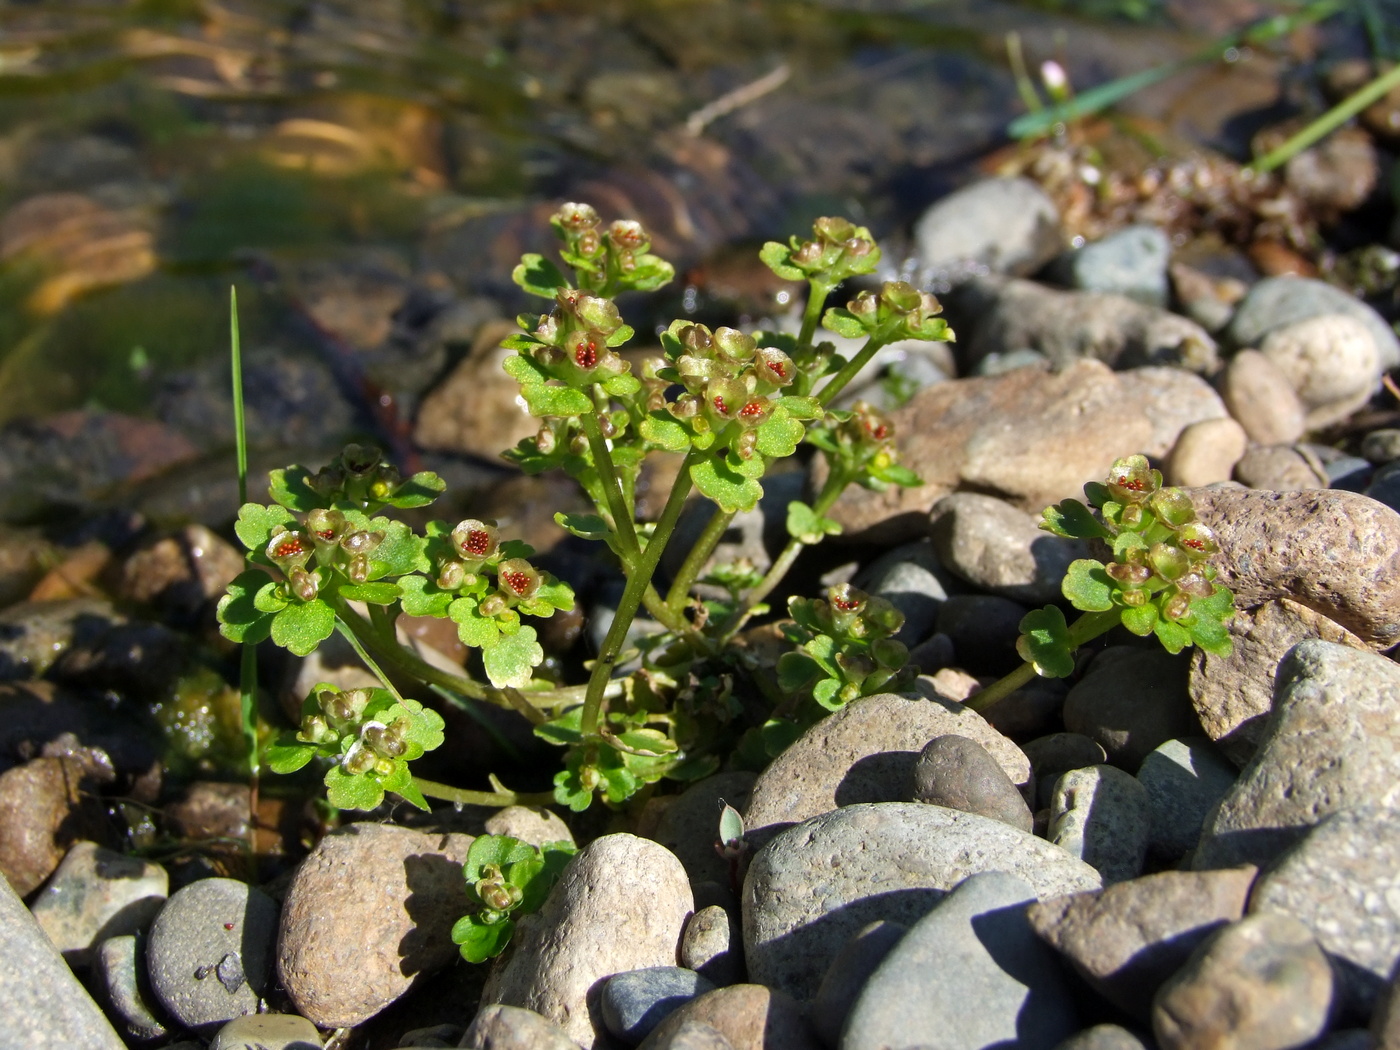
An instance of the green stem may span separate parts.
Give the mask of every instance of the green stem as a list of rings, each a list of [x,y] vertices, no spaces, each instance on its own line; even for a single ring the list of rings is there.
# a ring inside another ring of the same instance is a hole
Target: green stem
[[[687,600],[693,584],[735,516],[735,512],[727,512],[716,506],[713,514],[680,568],[666,595],[665,602],[668,608],[677,609]]]
[[[965,704],[970,709],[982,713],[1029,682],[1036,674],[1033,665],[1027,662],[997,681],[969,697]],[[1101,635],[1121,623],[1122,609],[1116,606],[1110,610],[1084,613],[1069,628],[1069,648],[1072,653],[1088,641]]]
[[[830,293],[835,286],[815,278],[809,278],[810,289],[797,342],[799,352],[810,350],[815,332],[821,317],[823,308]]]
[[[532,806],[548,805],[555,801],[553,792],[523,793],[504,791],[487,792],[462,789],[414,776],[413,781],[424,796],[451,802],[458,805],[474,805],[500,807],[515,805]]]
[[[822,389],[816,396],[819,403],[825,407],[834,399],[869,362],[879,348],[887,344],[890,339],[877,335],[871,335],[863,347]]]
[[[586,412],[578,417],[585,433],[604,491],[609,513],[613,519],[613,527],[622,547],[621,555],[626,562],[636,559],[640,552],[631,510],[627,505],[608,444],[601,431],[596,415]]]
[[[506,698],[467,677],[451,673],[434,666],[401,645],[392,634],[386,640],[379,629],[349,607],[348,603],[336,595],[328,600],[337,616],[363,645],[383,663],[404,674],[428,683],[438,685],[473,699],[489,701],[500,706],[511,706]]]
[[[1331,132],[1381,98],[1400,83],[1400,64],[1372,81],[1313,121],[1279,146],[1255,161],[1248,169],[1258,172],[1268,172],[1284,164],[1294,156]]]
[[[672,534],[691,486],[689,468],[705,454],[692,449],[687,456],[650,539],[634,571],[630,574],[612,621],[592,670],[581,716],[581,731],[585,738],[596,736],[605,691],[628,631],[666,545]]]
[[[785,576],[806,544],[794,537],[790,540],[759,583],[746,595],[721,632],[720,646],[728,644],[749,620],[755,607],[767,597]],[[813,505],[814,514],[820,518],[834,504],[851,480],[851,476],[846,471],[833,467]]]

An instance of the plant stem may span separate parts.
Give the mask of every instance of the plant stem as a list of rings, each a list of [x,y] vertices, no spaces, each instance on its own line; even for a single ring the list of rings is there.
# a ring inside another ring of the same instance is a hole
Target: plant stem
[[[634,570],[628,577],[624,591],[591,673],[581,716],[581,731],[585,738],[596,735],[605,691],[628,631],[664,549],[673,532],[691,486],[689,468],[705,454],[692,448],[688,453],[651,537]]]
[[[1371,105],[1400,84],[1400,64],[1379,76],[1316,119],[1283,143],[1251,164],[1248,169],[1258,172],[1268,172],[1284,164],[1293,157]]]
[[[985,711],[1030,681],[1036,674],[1033,664],[1027,662],[992,684],[969,697],[965,704],[969,708],[980,713]],[[1106,611],[1084,613],[1069,627],[1069,645],[1071,652],[1121,623],[1122,608],[1115,607]]]
[[[586,412],[578,417],[586,435],[605,495],[614,530],[622,547],[621,555],[625,562],[631,562],[639,556],[640,550],[633,522],[633,515],[626,502],[608,444],[601,431],[596,415]]]
[[[811,350],[812,341],[826,301],[834,286],[818,279],[809,278],[809,295],[804,310],[803,319],[797,342],[799,351]]]
[[[424,796],[451,802],[458,805],[474,805],[500,807],[515,805],[532,806],[547,805],[555,801],[552,792],[524,793],[495,791],[487,792],[462,789],[414,776],[413,781]]]
[[[461,675],[456,675],[434,666],[398,643],[392,634],[386,640],[380,630],[351,608],[345,600],[336,595],[328,599],[340,621],[344,623],[359,641],[383,663],[404,674],[431,684],[436,684],[473,699],[486,700],[501,706],[509,706],[508,701],[480,683]]]
[[[727,512],[716,506],[713,514],[680,568],[667,593],[665,603],[669,608],[676,609],[687,600],[693,584],[735,516],[735,512]]]
[[[818,401],[823,407],[828,406],[831,402],[869,362],[879,348],[886,344],[889,340],[873,334],[861,349],[822,389],[816,396]]]

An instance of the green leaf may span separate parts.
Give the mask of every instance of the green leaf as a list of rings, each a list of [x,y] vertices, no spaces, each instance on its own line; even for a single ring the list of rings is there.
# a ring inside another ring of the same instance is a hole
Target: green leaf
[[[240,540],[253,554],[254,559],[266,564],[264,552],[271,539],[273,528],[279,525],[295,527],[297,518],[286,508],[279,505],[267,506],[248,502],[240,508],[234,531]]]
[[[568,746],[578,743],[582,738],[581,726],[582,706],[578,706],[568,710],[563,714],[534,728],[534,735],[550,743],[561,746]]]
[[[631,288],[638,291],[651,291],[661,287],[670,282],[674,277],[674,267],[668,262],[648,252],[635,259],[635,267],[626,277],[626,284]]]
[[[689,431],[671,415],[661,409],[651,413],[640,422],[639,431],[644,440],[666,451],[677,452],[684,452],[690,447],[691,439]]]
[[[464,878],[472,884],[484,878],[484,868],[491,864],[503,871],[510,865],[540,856],[536,847],[513,837],[487,834],[479,836],[472,841],[463,868]]]
[[[1131,530],[1125,530],[1115,537],[1113,541],[1113,548],[1115,560],[1120,561],[1127,561],[1126,555],[1131,551],[1138,550],[1146,551],[1150,546],[1139,532]]]
[[[291,600],[287,594],[285,586],[269,579],[252,595],[252,605],[257,612],[264,614],[271,614],[279,612],[290,604]]]
[[[285,733],[274,742],[268,745],[264,752],[264,761],[273,772],[280,774],[292,773],[308,764],[318,751],[316,745],[297,740],[293,734]]]
[[[789,395],[778,398],[776,404],[785,411],[787,415],[794,419],[808,420],[821,418],[823,412],[820,402],[814,397],[802,397]]]
[[[821,667],[809,656],[801,652],[792,651],[781,654],[777,663],[776,668],[780,688],[786,693],[798,693],[806,690],[815,679],[823,673]]]
[[[1140,606],[1127,606],[1122,610],[1121,621],[1124,627],[1136,635],[1144,637],[1152,633],[1159,619],[1158,607],[1150,601]]]
[[[1031,664],[1039,676],[1051,678],[1066,677],[1074,671],[1074,663],[1067,624],[1063,612],[1057,607],[1052,605],[1028,612],[1019,625],[1021,634],[1017,642],[1017,650],[1022,659]]]
[[[434,750],[443,743],[445,723],[442,717],[438,712],[411,699],[405,699],[400,706],[408,716],[410,724],[405,738],[408,743],[419,746],[423,751]]]
[[[778,276],[784,280],[795,281],[804,280],[805,272],[790,263],[792,251],[788,246],[772,241],[764,243],[759,252],[759,258],[766,265]]]
[[[917,487],[923,484],[922,478],[909,468],[897,463],[892,463],[881,467],[872,466],[867,468],[872,476],[881,481],[907,488]]]
[[[485,924],[476,914],[463,917],[452,929],[452,938],[458,945],[462,956],[470,963],[480,963],[500,955],[507,946],[512,936],[515,924],[513,920],[507,918],[492,924]]]
[[[729,513],[753,509],[762,495],[762,487],[756,480],[744,477],[734,472],[715,456],[708,456],[690,468],[691,478],[697,490],[720,506],[722,510]]]
[[[478,599],[472,595],[453,600],[447,610],[447,615],[458,624],[459,638],[464,645],[485,650],[496,645],[500,637],[500,626],[495,619],[481,615],[478,610]]]
[[[785,719],[770,719],[761,726],[760,734],[766,753],[771,757],[776,757],[800,737],[803,731],[802,726],[793,721]]]
[[[592,800],[592,792],[583,788],[580,783],[577,770],[565,769],[554,776],[554,796],[557,802],[575,812],[582,812],[588,809]]]
[[[647,728],[639,728],[616,734],[614,739],[625,747],[635,751],[645,752],[653,756],[658,756],[675,753],[678,748],[677,743],[658,730]]]
[[[364,602],[377,605],[389,605],[400,597],[401,592],[398,583],[382,582],[373,582],[362,584],[347,584],[340,587],[338,593],[348,600]]]
[[[557,511],[553,519],[568,532],[581,538],[592,540],[606,540],[613,534],[604,519],[594,514],[576,514]]]
[[[787,531],[791,537],[802,543],[810,545],[819,543],[825,535],[836,535],[841,531],[840,525],[832,519],[817,515],[809,505],[799,501],[791,501],[788,506],[786,520]]]
[[[510,686],[521,687],[530,683],[533,669],[543,661],[544,651],[537,641],[534,627],[522,626],[515,634],[502,636],[499,643],[483,651],[483,660],[487,674],[492,683],[499,688]]]
[[[1086,539],[1091,538],[1106,538],[1110,536],[1109,532],[1084,503],[1074,499],[1066,499],[1057,504],[1043,510],[1039,527],[1061,537]]]
[[[384,576],[399,576],[415,572],[428,572],[433,567],[426,554],[426,540],[416,534],[406,523],[383,517],[376,517],[365,523],[369,530],[383,533],[384,538],[370,554],[370,579],[377,579]]]
[[[434,502],[446,489],[446,482],[434,472],[424,471],[414,474],[400,485],[390,497],[386,498],[383,502],[398,509],[410,509],[425,506]]]
[[[335,614],[327,603],[318,598],[308,602],[292,603],[272,618],[271,635],[273,642],[298,656],[310,655],[334,630]]]
[[[588,413],[594,410],[593,402],[584,393],[566,386],[541,385],[537,386],[521,386],[521,393],[525,400],[530,414],[538,418],[576,416]]]
[[[368,774],[350,775],[338,764],[330,769],[324,779],[329,804],[339,809],[372,810],[383,801],[384,790],[377,780]]]
[[[768,418],[757,429],[756,449],[764,455],[773,458],[782,458],[792,455],[805,434],[805,428],[801,422],[790,417],[784,407],[780,403]]]
[[[275,584],[261,569],[250,569],[240,574],[229,583],[227,592],[219,601],[216,612],[222,635],[236,642],[255,642],[267,637],[271,623],[271,613],[278,611],[260,608],[259,599],[264,590],[275,589]]]
[[[637,393],[641,388],[641,383],[637,378],[629,373],[623,373],[612,377],[606,380],[601,384],[606,392],[615,397],[626,397]]]
[[[827,309],[822,320],[822,327],[843,337],[855,339],[867,335],[866,325],[845,308],[834,307]]]
[[[1175,654],[1180,652],[1192,643],[1192,635],[1190,630],[1180,623],[1164,618],[1159,618],[1154,626],[1154,631],[1164,648],[1170,653]]]
[[[559,289],[569,287],[567,280],[553,263],[536,253],[522,254],[521,263],[514,268],[511,275],[513,282],[529,293],[552,300]]]
[[[812,690],[813,699],[824,708],[831,711],[839,710],[843,705],[838,696],[842,684],[839,680],[832,678],[824,678],[816,683]]]
[[[635,333],[633,327],[623,324],[607,336],[606,345],[611,348],[619,346],[631,339]]]
[[[568,584],[555,578],[551,575],[545,575],[537,592],[528,602],[521,602],[519,608],[531,615],[546,617],[552,614],[553,610],[568,611],[573,610],[576,596]]]
[[[453,592],[440,590],[433,581],[421,575],[412,574],[401,577],[396,583],[401,595],[401,602],[404,613],[410,616],[426,616],[443,617],[447,615],[448,608],[456,596]]]
[[[284,468],[278,468],[269,472],[269,496],[276,503],[290,510],[303,513],[317,508],[329,506],[326,498],[315,491],[307,482],[311,472],[298,464]]]
[[[523,891],[522,899],[517,910],[522,913],[532,913],[542,907],[550,891],[578,849],[572,842],[559,841],[544,844],[541,848],[542,865],[527,884],[519,886]]]
[[[829,675],[839,679],[843,675],[840,666],[836,659],[837,654],[840,647],[835,639],[825,634],[818,634],[803,644],[802,650],[815,660],[822,669]]]
[[[1105,611],[1113,607],[1112,594],[1117,585],[1107,573],[1102,563],[1092,559],[1076,559],[1070,566],[1062,582],[1061,591],[1074,607],[1082,611]]]

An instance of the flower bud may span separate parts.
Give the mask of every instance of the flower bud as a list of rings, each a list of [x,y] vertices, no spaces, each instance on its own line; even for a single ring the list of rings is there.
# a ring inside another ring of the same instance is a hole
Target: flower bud
[[[339,511],[316,508],[307,514],[306,527],[310,534],[319,559],[324,563],[329,561],[333,556],[334,549],[345,535],[348,525],[343,513]]]
[[[363,745],[362,741],[356,740],[343,757],[341,764],[345,772],[351,775],[360,775],[371,771],[375,766],[378,760],[376,755]]]
[[[346,472],[351,478],[368,478],[379,465],[382,459],[382,452],[378,447],[355,444],[347,444],[341,454],[341,461]]]
[[[478,611],[483,617],[494,618],[509,610],[508,602],[499,594],[491,594],[482,599],[478,607]]]
[[[309,560],[315,546],[308,535],[298,530],[288,530],[281,526],[277,526],[283,531],[275,531],[265,550],[266,556],[288,577],[292,571],[303,568]]]
[[[805,270],[812,270],[820,267],[823,261],[824,251],[822,245],[811,241],[803,243],[790,257],[792,263],[799,268]]]
[[[1176,582],[1177,589],[1189,595],[1193,599],[1200,599],[1210,597],[1214,591],[1214,583],[1202,573],[1197,571],[1192,571],[1179,578]]]
[[[1195,560],[1207,558],[1218,552],[1219,548],[1215,535],[1209,527],[1197,522],[1191,522],[1181,527],[1177,534],[1177,542],[1187,555]]]
[[[346,576],[353,584],[360,584],[367,581],[370,570],[370,562],[367,554],[353,554],[346,565]]]
[[[403,728],[397,729],[398,722],[392,727],[376,721],[365,723],[361,733],[361,741],[379,756],[391,759],[401,757],[407,749]]]
[[[563,204],[552,220],[565,230],[576,233],[595,228],[600,224],[600,217],[593,207],[585,203],[570,203]]]
[[[865,325],[873,325],[878,318],[879,300],[876,296],[869,292],[862,292],[847,303],[847,310]]]
[[[839,652],[834,656],[837,663],[852,681],[861,682],[876,669],[875,661],[868,655],[857,653],[850,654]]]
[[[553,429],[547,425],[543,425],[535,436],[535,445],[539,453],[546,456],[552,454],[557,446],[557,439]]]
[[[714,330],[713,341],[719,356],[735,363],[742,364],[753,358],[756,348],[756,344],[753,338],[735,329],[723,327]]]
[[[1115,500],[1125,504],[1137,504],[1146,499],[1161,486],[1161,474],[1150,467],[1145,456],[1133,455],[1116,460],[1109,472],[1106,485]]]
[[[707,384],[705,398],[708,407],[723,420],[730,420],[735,418],[740,410],[747,405],[747,392],[742,384],[733,379],[719,378]]]
[[[869,599],[867,594],[847,583],[829,587],[827,597],[829,603],[834,611],[849,614],[859,614],[865,607]]]
[[[451,532],[451,540],[455,550],[460,554],[464,562],[464,569],[468,566],[474,567],[494,556],[499,548],[499,533],[492,523],[476,519],[464,519]]]
[[[348,553],[352,555],[366,555],[378,547],[385,537],[385,533],[377,531],[358,530],[346,534],[342,539],[340,545]]]
[[[313,601],[317,596],[319,588],[319,580],[316,575],[303,569],[295,568],[288,573],[288,584],[292,592],[300,601],[307,602]]]
[[[466,575],[466,569],[462,562],[452,559],[443,562],[440,567],[438,576],[435,582],[440,589],[448,591],[455,591],[463,585]]]
[[[830,244],[838,244],[849,240],[855,237],[857,228],[848,220],[842,217],[820,217],[813,223],[813,232],[820,241]]]
[[[792,382],[794,374],[794,365],[789,356],[779,349],[769,347],[757,348],[754,365],[754,370],[760,382],[776,387],[786,386]]]
[[[502,592],[515,599],[528,599],[538,591],[542,583],[541,575],[525,559],[513,558],[502,562],[498,570],[498,587]]]
[[[920,307],[922,299],[921,293],[907,282],[901,281],[883,283],[879,296],[880,300],[897,313],[905,314],[915,311]]]
[[[575,312],[580,321],[587,327],[609,335],[622,326],[622,320],[616,305],[609,299],[587,294],[580,294],[575,305]]]
[[[871,644],[871,654],[881,667],[896,670],[904,666],[907,661],[909,653],[907,646],[903,643],[892,638],[883,638],[875,641]]]
[[[597,421],[600,433],[605,439],[614,439],[621,433],[621,429],[614,420],[612,414],[598,414]]]
[[[1195,509],[1190,497],[1180,488],[1170,487],[1161,489],[1154,493],[1149,500],[1149,508],[1156,517],[1167,526],[1175,529],[1195,520]]]
[[[602,239],[596,230],[590,229],[582,232],[578,235],[574,248],[577,253],[587,258],[593,258],[601,253],[603,245]]]
[[[648,240],[646,233],[641,223],[634,220],[616,220],[608,227],[608,238],[618,248],[627,252],[637,252],[646,250]]]
[[[751,398],[743,403],[736,416],[741,425],[747,428],[754,428],[762,424],[772,413],[773,403],[765,398]]]
[[[1148,597],[1145,591],[1137,589],[1125,589],[1120,592],[1120,596],[1124,605],[1131,607],[1139,607],[1145,605]]]
[[[368,489],[369,495],[376,500],[384,500],[390,497],[399,487],[403,482],[402,476],[397,467],[391,464],[384,463],[379,465],[375,472],[375,476]]]
[[[366,689],[357,689],[341,691],[332,689],[324,689],[317,694],[318,703],[322,710],[332,722],[341,723],[358,721],[370,698],[370,691]]]
[[[1153,570],[1162,578],[1169,581],[1175,581],[1187,572],[1191,566],[1191,560],[1183,550],[1171,544],[1158,542],[1152,545],[1147,554],[1147,559]]]
[[[323,716],[310,713],[303,718],[296,738],[307,743],[318,744],[336,739],[337,735],[331,728]]]
[[[703,357],[708,356],[713,347],[713,335],[705,325],[693,324],[681,328],[677,334],[679,342],[686,351],[693,355]]]
[[[1167,619],[1178,620],[1187,615],[1189,611],[1190,596],[1179,591],[1165,601],[1161,608],[1162,616]]]
[[[1109,576],[1124,587],[1131,588],[1138,588],[1143,586],[1151,579],[1152,571],[1146,565],[1134,563],[1119,563],[1115,562],[1105,565],[1105,571]]]
[[[866,604],[862,617],[871,629],[870,633],[889,634],[896,633],[903,625],[905,617],[889,600],[877,595],[867,597]]]
[[[584,791],[590,792],[595,791],[601,781],[601,775],[598,769],[594,766],[590,764],[580,767],[579,774],[580,785]]]
[[[757,434],[755,430],[748,429],[740,432],[735,438],[731,447],[735,454],[743,460],[750,460],[756,452]]]

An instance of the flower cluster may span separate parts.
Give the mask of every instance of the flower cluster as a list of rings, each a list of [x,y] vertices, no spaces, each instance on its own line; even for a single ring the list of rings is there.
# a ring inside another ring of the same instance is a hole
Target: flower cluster
[[[795,597],[788,602],[793,622],[784,628],[786,636],[799,647],[796,651],[784,654],[778,662],[779,684],[792,693],[807,691],[824,710],[834,710],[859,697],[898,687],[905,680],[901,673],[909,655],[906,645],[892,637],[903,626],[904,617],[888,600],[868,594],[846,583],[829,588],[825,599]]]
[[[878,291],[862,291],[843,308],[832,308],[824,319],[824,327],[848,338],[873,338],[883,344],[905,339],[944,341],[952,338],[952,331],[941,317],[942,305],[934,295],[919,290],[902,280],[883,283]]]
[[[812,239],[800,240],[795,236],[790,237],[788,245],[768,241],[760,254],[763,261],[783,279],[816,281],[830,288],[851,277],[873,273],[880,262],[880,251],[868,229],[857,226],[844,218],[822,217],[814,222]]]
[[[355,585],[366,582],[370,573],[370,555],[384,540],[385,532],[353,527],[342,511],[318,508],[308,513],[304,529],[294,529],[284,525],[274,526],[264,554],[286,577],[290,593],[303,602],[314,601],[325,578],[322,570],[339,572]],[[314,557],[316,566],[308,568]]]

